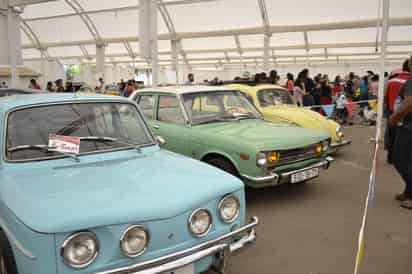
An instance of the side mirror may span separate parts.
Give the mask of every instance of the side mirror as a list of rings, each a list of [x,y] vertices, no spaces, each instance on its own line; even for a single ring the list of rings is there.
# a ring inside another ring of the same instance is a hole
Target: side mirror
[[[162,145],[166,144],[166,140],[162,137],[161,136],[157,136],[155,139],[158,145],[162,146]]]

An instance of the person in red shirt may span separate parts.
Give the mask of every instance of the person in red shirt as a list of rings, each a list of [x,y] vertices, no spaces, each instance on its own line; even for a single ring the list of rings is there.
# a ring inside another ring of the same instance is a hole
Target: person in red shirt
[[[293,95],[294,85],[294,78],[293,74],[289,73],[287,75],[287,80],[288,78],[286,85],[286,87],[291,94]]]
[[[135,88],[134,88],[132,80],[129,80],[126,87],[125,92],[125,96],[128,97],[135,91]]]
[[[341,83],[342,83],[342,80],[340,76],[341,75],[337,75],[335,79],[335,82],[333,86],[333,94],[331,95],[336,96],[339,92],[340,94],[343,90]]]
[[[29,88],[39,90],[41,89],[40,85],[37,83],[35,79],[31,79],[30,82]]]
[[[387,87],[386,87],[384,99],[384,103],[386,110],[387,117],[389,117],[394,113],[394,109],[395,103],[399,95],[400,90],[404,84],[410,77],[409,66],[409,59],[403,63],[402,71],[397,73],[393,73],[387,83]],[[385,133],[385,148],[387,151],[387,161],[390,165],[393,161],[392,156],[393,148],[396,136],[396,129],[390,128],[392,127],[387,127]]]

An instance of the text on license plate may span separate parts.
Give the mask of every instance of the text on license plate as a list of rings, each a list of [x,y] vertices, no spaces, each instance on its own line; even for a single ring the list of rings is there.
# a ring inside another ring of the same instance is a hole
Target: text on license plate
[[[164,273],[167,274],[194,274],[194,267],[192,263],[191,265],[184,267],[183,268],[168,272],[169,273]]]
[[[291,177],[291,183],[297,183],[311,179],[319,176],[319,170],[318,168],[314,168],[308,170],[293,174]]]

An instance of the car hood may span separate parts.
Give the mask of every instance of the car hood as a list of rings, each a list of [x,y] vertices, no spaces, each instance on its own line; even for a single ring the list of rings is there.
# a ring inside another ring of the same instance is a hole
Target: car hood
[[[258,151],[276,149],[280,150],[293,149],[313,144],[329,138],[328,135],[318,131],[296,126],[293,126],[287,123],[274,123],[261,120],[252,120],[242,120],[238,122],[235,121],[222,123],[218,123],[196,126],[194,127],[198,135],[194,139],[199,140],[203,140],[202,135],[206,135],[210,138],[216,139],[214,144],[226,144],[230,143],[234,144],[239,143],[243,145],[252,146]]]
[[[328,119],[317,113],[309,109],[291,106],[275,106],[271,107],[267,107],[263,108],[263,112],[266,119],[271,121],[286,120],[293,122],[299,125],[304,127],[318,130],[322,130],[330,134],[330,127]]]
[[[89,156],[83,156],[80,163],[75,163],[70,159],[66,159],[50,161],[60,163],[52,167],[45,167],[6,172],[6,168],[0,171],[0,193],[2,201],[21,221],[33,230],[43,233],[60,233],[109,225],[148,222],[155,220],[168,219],[198,207],[207,202],[243,188],[243,184],[236,178],[200,162],[186,158],[170,152],[160,151],[143,154],[139,154],[135,151],[122,152],[122,156],[111,159],[97,160],[93,158],[89,160]]]

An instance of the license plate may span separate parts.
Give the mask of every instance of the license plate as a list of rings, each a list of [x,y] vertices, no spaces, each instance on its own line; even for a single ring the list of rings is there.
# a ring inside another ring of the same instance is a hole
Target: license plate
[[[169,272],[163,274],[194,274],[194,267],[192,263],[191,265],[189,265],[180,269],[179,269]]]
[[[317,168],[313,168],[315,169],[310,169],[302,172],[296,173],[291,176],[291,183],[297,183],[311,179],[319,176],[319,169]]]

